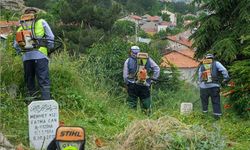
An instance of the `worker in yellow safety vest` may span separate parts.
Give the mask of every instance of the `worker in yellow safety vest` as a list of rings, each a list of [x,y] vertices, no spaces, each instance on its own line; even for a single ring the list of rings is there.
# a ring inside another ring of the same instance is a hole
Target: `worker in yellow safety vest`
[[[18,29],[16,33],[16,39],[14,42],[14,47],[18,53],[23,51],[22,60],[23,58],[24,74],[25,81],[28,91],[28,97],[35,97],[36,93],[35,77],[36,78],[41,92],[41,100],[47,100],[51,99],[50,94],[50,88],[49,69],[48,65],[49,63],[48,54],[48,50],[54,48],[54,35],[50,27],[47,22],[43,19],[37,19],[37,9],[31,7],[26,9],[21,17],[20,22],[21,25]]]

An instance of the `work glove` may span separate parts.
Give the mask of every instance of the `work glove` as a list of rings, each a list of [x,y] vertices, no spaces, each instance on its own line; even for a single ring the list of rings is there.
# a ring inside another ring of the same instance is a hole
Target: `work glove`
[[[16,53],[17,55],[21,55],[22,53],[21,54],[22,50],[20,49],[16,49]]]
[[[14,49],[16,50],[16,54],[19,55],[21,55],[22,50],[20,46],[18,45],[16,41],[15,41],[13,45]]]
[[[53,49],[55,46],[53,41],[49,41],[47,42],[47,46],[49,49]]]
[[[129,83],[128,78],[124,78],[124,82],[127,86]]]
[[[230,79],[231,78],[224,78],[222,82],[222,86],[225,86],[229,83]]]
[[[157,81],[157,79],[153,78],[151,78],[151,84],[155,84]]]

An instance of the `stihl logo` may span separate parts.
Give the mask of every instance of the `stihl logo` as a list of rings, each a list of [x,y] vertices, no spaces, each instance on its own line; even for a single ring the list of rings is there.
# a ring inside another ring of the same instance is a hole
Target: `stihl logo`
[[[62,131],[60,135],[61,137],[66,136],[76,136],[81,137],[80,134],[80,132],[74,131]]]

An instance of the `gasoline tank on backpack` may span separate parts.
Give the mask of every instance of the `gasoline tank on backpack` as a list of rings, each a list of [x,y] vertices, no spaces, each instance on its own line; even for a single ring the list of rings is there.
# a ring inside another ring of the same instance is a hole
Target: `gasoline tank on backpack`
[[[34,48],[35,48],[36,42],[34,39],[34,32],[35,16],[34,14],[25,14],[21,16],[20,22],[21,26],[18,30],[16,34],[16,41],[23,50],[30,50]]]
[[[129,60],[128,65],[129,73],[129,77],[130,79],[134,79],[137,84],[140,84],[145,85],[147,80],[148,78],[149,80],[148,72],[150,69],[150,62],[148,60],[149,58],[148,53],[144,53],[140,52],[136,55],[136,58],[130,57]]]
[[[201,73],[202,71],[201,77],[202,81],[204,81],[206,83],[218,83],[218,71],[216,65],[216,61],[213,61],[215,60],[208,58],[210,59],[204,59],[201,66]]]

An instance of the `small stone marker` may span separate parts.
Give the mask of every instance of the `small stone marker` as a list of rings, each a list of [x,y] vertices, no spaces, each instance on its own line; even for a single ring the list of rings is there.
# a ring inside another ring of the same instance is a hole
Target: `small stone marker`
[[[193,108],[193,104],[191,103],[181,103],[181,107],[180,112],[182,114],[190,114],[192,112]]]
[[[51,141],[55,138],[56,130],[59,125],[59,109],[58,104],[56,101],[52,100],[43,100],[41,101],[34,101],[28,106],[29,134],[30,147],[35,149],[36,150],[47,149],[47,147]]]

